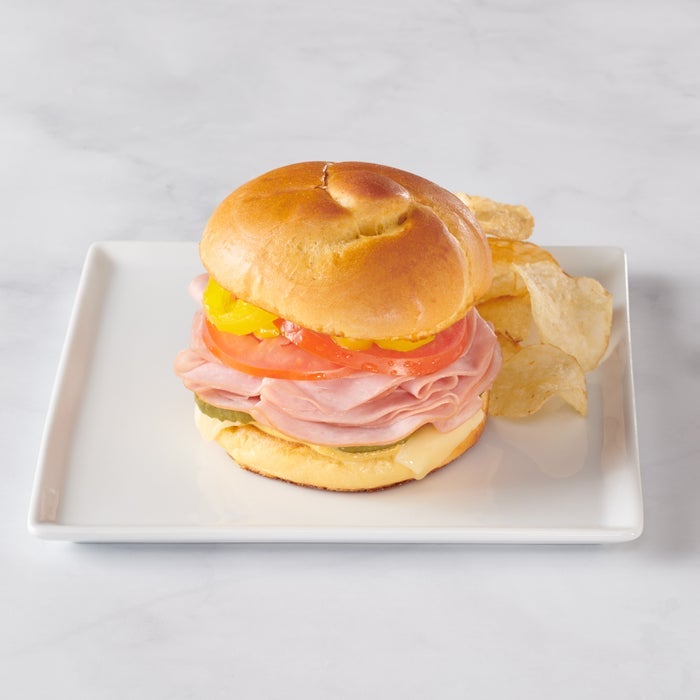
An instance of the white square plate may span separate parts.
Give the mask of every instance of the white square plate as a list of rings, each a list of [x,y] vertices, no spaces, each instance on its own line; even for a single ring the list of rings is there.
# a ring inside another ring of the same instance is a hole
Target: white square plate
[[[193,424],[192,399],[172,370],[175,354],[187,345],[194,304],[187,295],[188,282],[202,271],[195,243],[96,243],[89,251],[57,376],[42,443],[29,516],[29,529],[39,537],[77,541],[185,542],[243,541],[332,542],[609,542],[631,540],[641,534],[643,517],[631,364],[626,258],[619,248],[551,248],[567,272],[597,277],[614,296],[613,334],[605,361],[589,377],[589,415],[585,420],[567,408],[549,409],[527,420],[490,419],[481,441],[453,464],[421,481],[370,494],[346,494],[315,491],[264,478],[237,468],[217,445],[203,442]]]

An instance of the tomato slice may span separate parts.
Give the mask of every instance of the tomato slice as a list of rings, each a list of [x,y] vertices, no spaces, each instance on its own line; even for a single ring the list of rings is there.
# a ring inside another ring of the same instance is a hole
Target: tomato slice
[[[438,370],[454,361],[464,352],[472,332],[469,320],[474,315],[470,314],[435,336],[434,340],[416,349],[406,352],[383,349],[373,343],[369,348],[360,350],[349,350],[338,345],[330,336],[303,328],[287,320],[283,320],[276,322],[283,336],[299,347],[312,354],[324,359],[353,369],[396,376],[420,376],[429,374]]]
[[[254,376],[299,380],[316,380],[343,377],[354,371],[349,366],[343,366],[312,354],[292,343],[282,336],[260,339],[251,334],[245,335],[237,335],[220,331],[207,320],[203,325],[202,336],[205,344],[210,351],[225,364],[238,370]]]

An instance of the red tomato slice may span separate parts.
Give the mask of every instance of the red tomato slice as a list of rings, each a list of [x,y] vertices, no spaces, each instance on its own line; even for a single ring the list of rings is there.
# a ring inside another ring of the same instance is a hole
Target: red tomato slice
[[[471,334],[468,316],[437,334],[434,340],[414,350],[405,352],[383,349],[374,344],[366,350],[352,351],[339,346],[330,336],[303,328],[289,321],[284,320],[277,323],[281,333],[293,343],[308,352],[321,358],[353,369],[396,376],[420,376],[429,374],[438,370],[454,361],[464,352]]]
[[[206,320],[202,333],[204,342],[211,352],[225,364],[250,375],[295,380],[314,380],[334,378],[345,376],[352,372],[352,368],[337,364],[309,353],[281,336],[259,340],[253,335],[238,335],[221,332]]]

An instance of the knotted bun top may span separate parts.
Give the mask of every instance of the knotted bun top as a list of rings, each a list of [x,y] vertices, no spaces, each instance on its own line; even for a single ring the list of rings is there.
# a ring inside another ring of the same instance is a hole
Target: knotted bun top
[[[491,258],[486,240],[470,210],[452,193],[421,177],[386,166],[357,162],[328,163],[319,161],[294,164],[264,174],[239,187],[219,205],[206,226],[200,246],[200,256],[208,272],[232,294],[302,326],[328,334],[359,338],[422,338],[454,324],[488,289],[491,282]]]

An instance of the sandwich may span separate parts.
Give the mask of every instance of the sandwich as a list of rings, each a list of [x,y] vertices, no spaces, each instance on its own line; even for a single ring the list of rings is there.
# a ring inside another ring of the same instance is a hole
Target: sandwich
[[[489,244],[469,208],[452,193],[417,175],[374,163],[313,161],[281,167],[245,183],[222,201],[207,223],[198,249],[206,272],[191,282],[190,291],[200,305],[194,317],[189,348],[177,354],[174,370],[194,396],[195,422],[204,439],[215,440],[242,468],[299,485],[338,491],[370,491],[420,479],[453,461],[478,441],[485,427],[489,390],[501,366],[500,349],[491,325],[480,317],[474,305],[489,290],[492,274]]]

